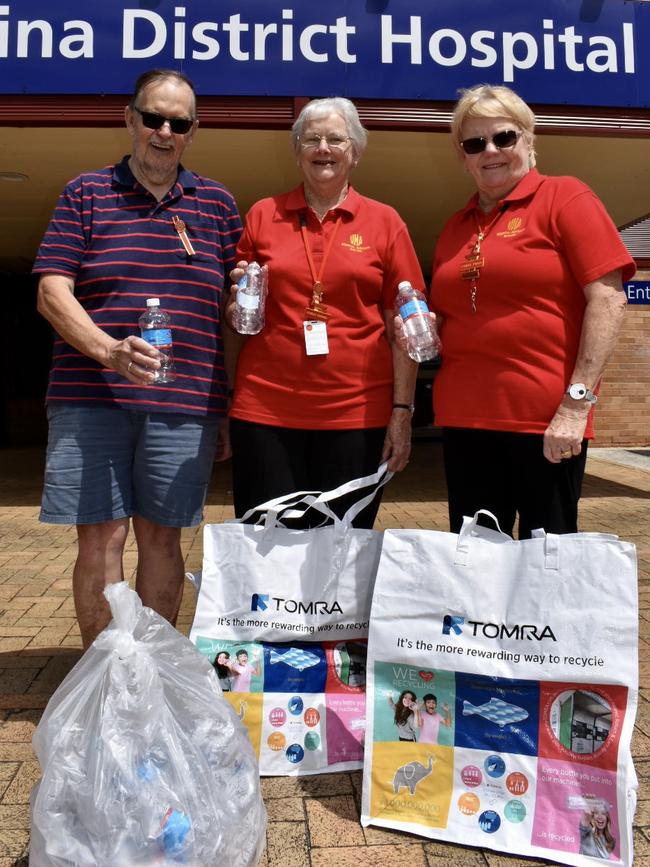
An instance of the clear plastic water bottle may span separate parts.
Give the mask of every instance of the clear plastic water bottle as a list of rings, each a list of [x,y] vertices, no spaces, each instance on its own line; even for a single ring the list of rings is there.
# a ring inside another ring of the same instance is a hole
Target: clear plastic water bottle
[[[173,382],[176,376],[173,358],[173,348],[170,316],[160,306],[160,300],[156,298],[148,298],[146,302],[147,308],[141,315],[138,321],[142,338],[159,351],[160,368],[154,372],[154,383],[159,384]]]
[[[262,267],[256,262],[251,262],[237,284],[236,303],[233,313],[233,327],[239,333],[247,335],[254,335],[261,331],[265,322],[265,301],[267,289],[268,272],[266,267]]]
[[[432,319],[429,314],[427,303],[424,294],[415,288],[407,281],[403,281],[398,284],[398,291],[395,303],[395,313],[401,317],[407,342],[407,350],[410,357],[415,361],[419,362],[431,360],[437,357],[440,349],[440,342]]]

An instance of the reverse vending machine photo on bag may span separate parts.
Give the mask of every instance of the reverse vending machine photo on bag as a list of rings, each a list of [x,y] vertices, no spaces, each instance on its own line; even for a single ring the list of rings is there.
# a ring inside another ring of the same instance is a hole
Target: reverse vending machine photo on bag
[[[630,746],[638,696],[636,548],[614,536],[594,533],[554,535],[535,530],[533,538],[516,542],[501,532],[478,525],[479,514],[465,520],[460,534],[410,530],[385,531],[372,608],[368,650],[367,695],[368,705],[361,823],[397,829],[430,838],[577,865],[593,865],[595,859],[632,866],[632,827],[637,787]]]
[[[204,555],[199,594],[190,636],[197,649],[214,664],[225,696],[247,728],[263,775],[298,775],[357,769],[362,767],[366,707],[365,698],[367,640],[370,607],[381,544],[381,532],[351,527],[352,521],[391,476],[384,465],[373,475],[349,482],[330,492],[310,494],[302,492],[263,504],[250,512],[259,516],[260,524],[245,523],[250,514],[239,521],[206,525],[204,532]],[[316,510],[329,525],[308,529],[291,529],[286,525],[304,516],[308,509]],[[341,518],[334,512],[330,504],[357,491],[360,496]]]

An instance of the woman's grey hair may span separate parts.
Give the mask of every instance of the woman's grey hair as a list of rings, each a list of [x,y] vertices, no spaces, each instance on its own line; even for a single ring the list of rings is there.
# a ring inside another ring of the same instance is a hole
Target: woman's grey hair
[[[534,166],[536,162],[534,126],[535,128],[535,115],[525,101],[510,88],[500,85],[481,84],[468,89],[459,91],[460,97],[453,111],[451,126],[452,137],[455,146],[461,153],[462,127],[466,118],[504,117],[512,120],[521,131],[529,150],[530,167]]]
[[[368,133],[361,123],[356,107],[349,99],[342,97],[331,97],[312,100],[304,106],[292,127],[291,134],[295,152],[299,153],[299,139],[306,124],[315,119],[325,117],[333,113],[339,114],[345,121],[348,135],[351,141],[354,157],[359,160],[367,145]]]

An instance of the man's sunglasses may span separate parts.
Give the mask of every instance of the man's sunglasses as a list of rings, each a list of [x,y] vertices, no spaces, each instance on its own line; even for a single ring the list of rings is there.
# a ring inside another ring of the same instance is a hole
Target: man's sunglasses
[[[514,147],[522,133],[514,130],[507,130],[496,133],[493,137],[476,137],[468,138],[460,142],[461,147],[466,154],[473,155],[483,152],[490,141],[500,150]]]
[[[155,113],[143,111],[136,106],[132,108],[141,116],[143,125],[148,129],[157,130],[161,128],[165,122],[169,123],[170,130],[175,134],[184,134],[188,133],[194,124],[194,120],[182,118],[169,118]]]

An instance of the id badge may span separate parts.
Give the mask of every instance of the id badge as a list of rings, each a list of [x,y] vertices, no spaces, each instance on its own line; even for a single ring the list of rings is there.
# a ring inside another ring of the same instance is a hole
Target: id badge
[[[308,356],[317,355],[324,355],[329,353],[327,334],[327,327],[325,321],[310,320],[303,323],[306,353]]]

